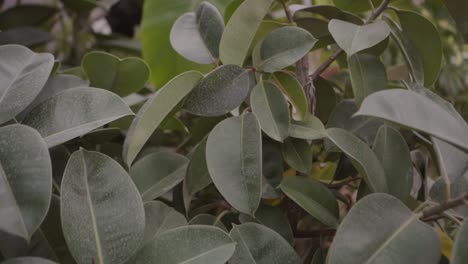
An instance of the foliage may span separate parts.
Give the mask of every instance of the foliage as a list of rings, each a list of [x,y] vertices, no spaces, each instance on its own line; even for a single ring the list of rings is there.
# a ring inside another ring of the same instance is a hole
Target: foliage
[[[439,0],[414,1],[356,0],[287,1],[283,0],[149,0],[132,2],[142,14],[141,26],[132,38],[118,33],[118,27],[106,33],[97,26],[129,1],[124,0],[0,1],[0,157],[0,261],[5,264],[24,263],[130,264],[137,263],[248,263],[409,264],[468,263],[468,106],[467,7],[463,1]]]

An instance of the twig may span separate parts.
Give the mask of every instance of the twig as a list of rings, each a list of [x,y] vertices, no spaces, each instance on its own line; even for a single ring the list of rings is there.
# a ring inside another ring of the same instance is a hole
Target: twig
[[[449,200],[446,202],[429,208],[422,211],[421,216],[422,214],[421,218],[429,218],[442,213],[448,210],[462,205],[466,205],[466,204],[468,200],[468,194],[465,194],[455,199]]]
[[[356,177],[341,181],[342,182],[327,184],[327,187],[333,189],[338,189],[344,186],[349,184],[350,183],[355,181],[360,180],[363,178],[359,176],[357,177]]]

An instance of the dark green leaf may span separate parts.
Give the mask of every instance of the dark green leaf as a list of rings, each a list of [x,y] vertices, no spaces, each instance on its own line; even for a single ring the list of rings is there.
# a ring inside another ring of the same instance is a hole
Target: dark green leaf
[[[287,97],[290,102],[302,118],[308,113],[308,102],[305,94],[304,89],[299,81],[291,74],[287,72],[276,72],[273,77],[273,81]]]
[[[34,47],[45,43],[53,39],[53,35],[48,32],[36,28],[30,27],[17,27],[0,32],[0,45],[12,44],[16,44],[25,46],[30,47]]]
[[[305,174],[309,174],[312,168],[312,161],[313,163],[312,154],[312,149],[306,140],[290,138],[284,141],[282,148],[284,159],[288,164],[290,166],[296,170]]]
[[[50,18],[59,10],[54,7],[46,5],[26,4],[17,5],[4,11],[0,13],[0,28],[7,29],[16,27],[33,26],[37,26],[41,24]]]
[[[203,189],[212,183],[208,170],[206,162],[206,145],[207,139],[206,141],[206,137],[196,148],[194,152],[188,165],[187,172],[184,182],[184,186],[189,196],[190,196]]]
[[[57,263],[46,259],[35,257],[21,257],[19,258],[10,259],[4,262],[1,263],[3,264],[55,264]]]
[[[225,226],[220,220],[218,217],[208,214],[199,214],[190,220],[189,225],[203,225],[214,226],[219,228],[226,232],[228,232],[227,228]]]

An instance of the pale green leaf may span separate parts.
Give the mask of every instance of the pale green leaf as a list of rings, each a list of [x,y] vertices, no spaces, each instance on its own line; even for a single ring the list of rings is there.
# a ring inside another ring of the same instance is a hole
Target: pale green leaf
[[[289,133],[290,137],[311,140],[321,139],[326,137],[325,128],[322,122],[316,117],[310,114],[306,114],[303,121],[291,121]]]
[[[6,261],[2,262],[2,264],[55,264],[57,263],[43,258],[35,257],[20,257],[18,258],[9,259]]]
[[[158,236],[164,232],[178,227],[187,225],[187,221],[184,216],[172,208],[159,201],[149,201],[144,204],[146,224],[145,228],[144,237],[144,241],[143,246],[150,242]]]
[[[228,232],[227,228],[226,227],[221,221],[219,218],[213,215],[207,214],[200,214],[198,215],[197,215],[190,220],[189,225],[203,225],[214,226],[219,228],[226,232]]]
[[[468,262],[468,251],[466,250],[468,247],[468,220],[465,220],[460,228],[457,233],[453,250],[452,257],[452,264],[463,264]]]

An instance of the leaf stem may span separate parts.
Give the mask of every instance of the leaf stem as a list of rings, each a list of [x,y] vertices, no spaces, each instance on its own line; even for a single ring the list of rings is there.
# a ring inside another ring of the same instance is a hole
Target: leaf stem
[[[436,206],[431,207],[422,211],[421,216],[423,218],[427,218],[431,217],[435,215],[439,215],[447,210],[463,205],[468,206],[468,193],[463,195],[462,195],[457,198],[449,200]]]

